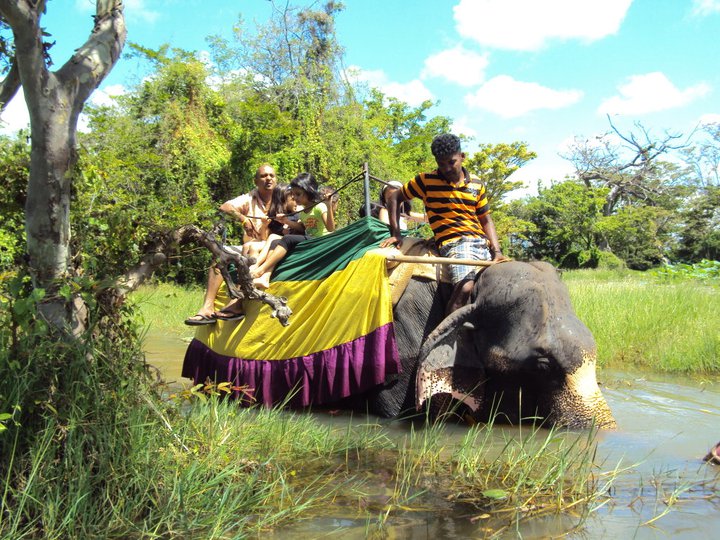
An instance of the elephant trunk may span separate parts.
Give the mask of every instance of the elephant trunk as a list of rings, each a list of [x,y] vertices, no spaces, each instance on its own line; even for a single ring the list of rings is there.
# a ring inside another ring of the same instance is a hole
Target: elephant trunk
[[[563,385],[553,394],[552,419],[555,424],[573,429],[585,429],[593,426],[606,429],[615,429],[617,425],[608,405],[599,388],[596,378],[596,363],[594,356],[590,358],[586,357],[580,366],[573,373],[568,373]]]

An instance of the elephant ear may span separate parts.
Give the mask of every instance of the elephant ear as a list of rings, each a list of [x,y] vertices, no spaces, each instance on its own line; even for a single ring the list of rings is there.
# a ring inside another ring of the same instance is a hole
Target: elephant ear
[[[469,406],[475,412],[480,408],[482,401],[478,387],[484,372],[473,343],[475,329],[471,321],[475,319],[475,313],[478,308],[477,304],[471,304],[462,307],[449,315],[429,334],[422,346],[418,358],[418,369],[416,377],[416,407],[419,411],[426,401],[436,394],[447,394]]]

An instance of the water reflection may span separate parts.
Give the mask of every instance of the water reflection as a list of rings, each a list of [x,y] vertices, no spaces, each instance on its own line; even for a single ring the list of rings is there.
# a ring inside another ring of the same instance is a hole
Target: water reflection
[[[597,459],[601,470],[606,471],[619,465],[632,468],[620,476],[611,487],[609,503],[590,516],[580,531],[574,529],[579,521],[579,516],[565,515],[537,518],[522,522],[515,529],[506,531],[501,537],[543,538],[565,536],[570,538],[703,539],[715,537],[720,524],[720,495],[718,491],[720,468],[704,464],[700,459],[720,438],[720,381],[717,377],[707,380],[674,376],[636,375],[605,371],[600,374],[604,394],[618,422],[618,430],[599,433]],[[448,516],[442,500],[437,500],[432,510],[394,514],[388,520],[380,536],[388,538],[482,538],[493,533],[481,520],[471,521],[472,513]],[[295,524],[291,527],[268,534],[270,538],[310,539],[341,536],[345,540],[366,538],[375,532],[373,523],[357,518],[353,508],[327,508],[327,515]],[[176,384],[191,382],[180,377],[181,364],[188,340],[177,336],[150,333],[145,344],[148,362],[160,369],[166,381]],[[314,413],[321,423],[342,428],[363,420],[359,415]],[[402,421],[391,421],[370,417],[369,421],[382,424],[390,436],[399,439],[407,435],[410,423]],[[459,444],[468,430],[464,426],[447,425],[445,445]],[[509,437],[518,437],[522,434],[515,427],[495,428],[499,446]],[[382,483],[378,477],[377,493],[382,494]]]

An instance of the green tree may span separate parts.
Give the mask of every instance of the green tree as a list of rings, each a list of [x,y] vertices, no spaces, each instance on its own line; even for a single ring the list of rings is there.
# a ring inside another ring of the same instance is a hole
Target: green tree
[[[470,172],[475,174],[482,179],[486,186],[489,200],[494,207],[498,208],[507,194],[513,191],[524,187],[523,181],[510,181],[509,177],[520,168],[537,157],[536,153],[529,150],[525,142],[516,141],[509,144],[505,143],[492,144],[488,143],[481,144],[478,150],[466,162],[466,166]]]
[[[84,257],[85,270],[99,278],[114,278],[146,257],[146,240],[189,223],[208,226],[216,215],[217,201],[211,196],[217,187],[229,184],[230,139],[233,129],[222,98],[207,85],[207,69],[193,56],[177,50],[172,58],[157,50],[158,71],[134,92],[120,98],[114,107],[88,108],[90,133],[82,136],[81,172],[74,218],[78,254]],[[198,275],[205,275],[206,257],[197,265],[185,265],[180,268],[196,268]],[[184,279],[198,277],[180,275]]]
[[[720,122],[703,126],[699,133],[700,141],[685,150],[685,158],[692,172],[692,184],[696,191],[686,195],[685,202],[679,209],[682,225],[678,232],[679,240],[675,255],[684,262],[698,262],[703,259],[720,260]]]
[[[709,185],[699,190],[690,198],[681,214],[683,226],[679,229],[679,241],[676,249],[675,256],[684,262],[693,263],[706,259],[711,260],[720,260],[720,185]]]
[[[512,249],[522,257],[549,260],[561,265],[564,261],[571,267],[578,264],[570,261],[588,260],[592,258],[591,252],[596,248],[595,238],[606,195],[606,188],[588,188],[580,182],[569,180],[554,184],[546,188],[540,187],[538,195],[510,204],[509,213],[519,219],[531,223],[532,226],[521,232],[522,241],[514,244]]]
[[[0,213],[3,217],[0,227],[0,272],[8,271],[21,262],[21,257],[25,250],[25,222],[24,211],[27,194],[26,193],[30,162],[30,151],[26,132],[20,131],[15,138],[0,136],[0,167],[3,172],[3,188],[0,192]]]
[[[606,239],[611,251],[625,262],[629,268],[637,270],[646,270],[661,263],[665,255],[665,243],[662,239],[668,232],[665,226],[670,220],[672,211],[654,206],[635,206],[629,205],[621,208],[613,215],[603,217],[597,225],[597,232]]]

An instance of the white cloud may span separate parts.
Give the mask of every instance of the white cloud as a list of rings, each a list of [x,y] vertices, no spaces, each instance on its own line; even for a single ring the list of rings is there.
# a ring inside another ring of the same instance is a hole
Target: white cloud
[[[464,135],[470,137],[477,137],[478,134],[475,128],[474,128],[469,125],[467,117],[462,117],[452,122],[451,132],[460,135]]]
[[[13,99],[10,101],[0,117],[0,134],[9,135],[17,133],[21,129],[29,127],[30,120],[24,97],[22,86]]]
[[[693,0],[693,9],[692,14],[698,16],[706,16],[711,15],[715,13],[720,13],[720,0]]]
[[[350,80],[356,83],[365,83],[371,87],[377,88],[387,96],[393,97],[412,106],[417,106],[427,100],[433,100],[434,96],[419,79],[415,79],[406,83],[401,83],[390,81],[384,71],[380,70],[364,70],[356,66],[352,66],[347,70],[347,75]]]
[[[716,124],[720,124],[720,114],[714,113],[711,113],[700,116],[699,123],[702,125]]]
[[[154,23],[160,16],[159,12],[146,8],[146,0],[124,0],[124,15],[130,20],[139,20],[150,23]],[[96,2],[92,0],[75,0],[75,5],[77,10],[83,13],[94,13],[96,10]]]
[[[582,98],[583,94],[580,90],[555,90],[536,83],[518,81],[507,75],[502,75],[493,78],[473,93],[466,95],[465,102],[468,107],[486,110],[507,118],[519,117],[531,111],[541,109],[558,109],[574,104]]]
[[[102,89],[96,89],[91,95],[89,99],[89,103],[95,106],[112,106],[116,104],[115,98],[124,95],[126,91],[125,87],[120,84],[106,86]]]
[[[605,114],[619,114],[632,115],[643,114],[666,110],[683,106],[708,93],[711,88],[703,82],[680,91],[662,72],[654,72],[646,74],[630,76],[628,82],[618,87],[619,95],[608,98],[603,101],[598,109],[598,113]]]
[[[633,0],[461,0],[453,10],[459,33],[463,36],[489,47],[516,50],[535,50],[541,48],[547,41],[555,39],[561,40],[574,39],[592,41],[600,39],[617,32]]]
[[[422,73],[422,78],[431,77],[440,77],[463,86],[474,86],[483,82],[485,78],[485,70],[489,63],[487,54],[479,54],[469,51],[461,46],[457,46],[431,56],[425,60],[425,66]]]

